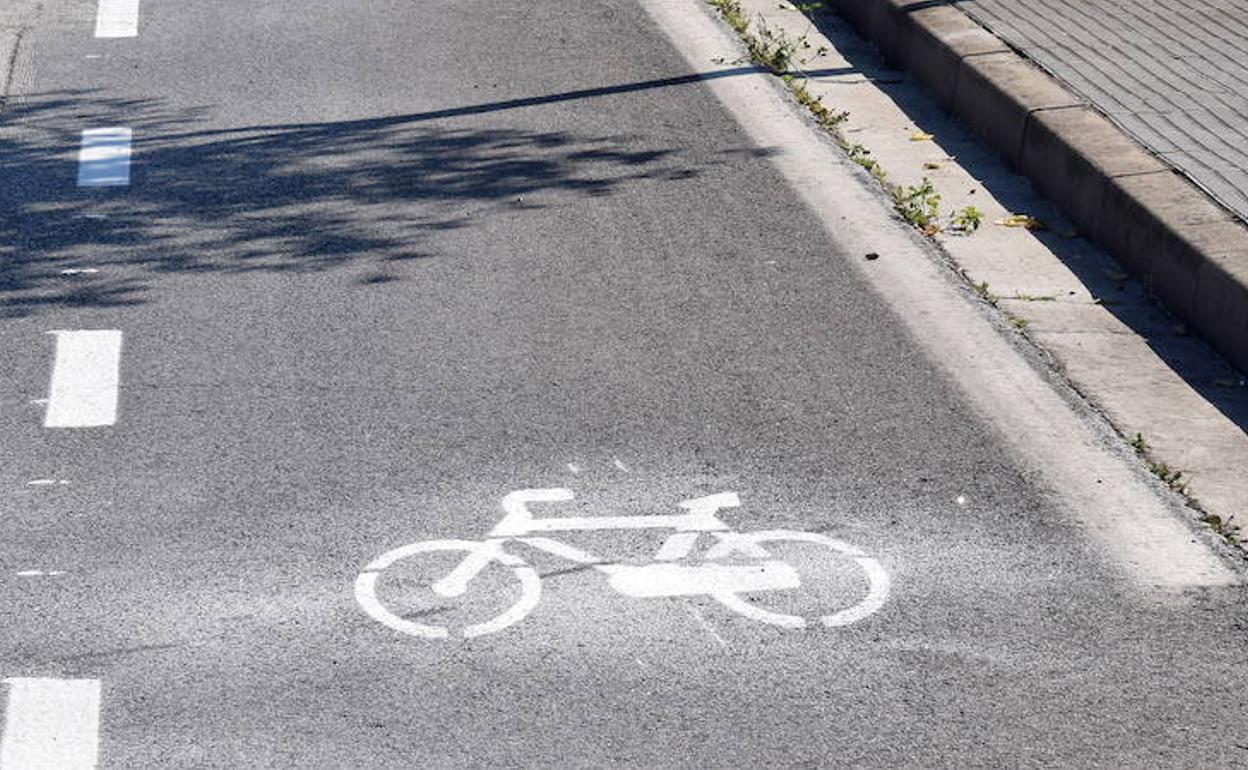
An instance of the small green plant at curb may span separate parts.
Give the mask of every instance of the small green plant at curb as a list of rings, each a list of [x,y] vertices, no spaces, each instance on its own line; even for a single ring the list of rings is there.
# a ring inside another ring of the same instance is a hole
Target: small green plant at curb
[[[1152,460],[1150,446],[1142,434],[1137,432],[1128,443],[1134,451],[1145,463],[1151,472],[1172,489],[1182,495],[1186,500],[1188,505],[1200,513],[1200,521],[1208,526],[1226,542],[1245,551],[1244,558],[1248,560],[1248,541],[1244,538],[1240,526],[1233,521],[1234,516],[1225,518],[1205,511],[1190,490],[1187,483],[1182,481],[1183,473],[1165,464]]]
[[[840,128],[850,115],[844,111],[834,111],[823,104],[822,98],[809,90],[809,80],[802,77],[796,54],[799,50],[812,48],[806,33],[794,41],[782,31],[769,26],[760,14],[753,29],[738,0],[706,0],[736,33],[746,46],[750,60],[782,78],[798,103],[805,107],[848,155],[852,161],[866,170],[892,197],[895,208],[904,219],[926,236],[933,237],[944,230],[940,208],[941,198],[930,179],[924,177],[919,185],[904,188],[891,183],[885,170],[863,145],[849,142]],[[968,206],[949,217],[949,228],[964,234],[974,233],[982,225],[983,213],[974,206]],[[804,12],[816,10],[821,2],[797,7]],[[820,47],[815,55],[824,55],[828,49]]]
[[[749,26],[749,21],[741,10],[740,0],[708,0],[709,4],[716,8],[727,24],[741,36],[745,36]]]
[[[806,36],[793,40],[787,37],[783,31],[774,29],[768,26],[761,16],[757,20],[757,33],[745,38],[747,49],[753,61],[765,67],[774,74],[783,74],[788,71],[793,60],[795,52],[806,43]]]
[[[812,94],[807,86],[808,81],[798,79],[790,74],[784,76],[787,85],[800,104],[807,108],[816,119],[824,128],[831,129],[848,119],[848,112],[834,112],[822,103],[821,97]]]
[[[990,291],[988,282],[984,281],[973,285],[973,287],[978,295],[993,307],[998,307],[998,297]]]
[[[1172,469],[1164,463],[1154,461],[1150,455],[1150,446],[1142,434],[1137,432],[1129,443],[1136,454],[1144,460],[1151,472],[1159,478],[1170,487],[1181,494],[1187,495],[1187,483],[1181,481],[1183,474],[1180,470]]]
[[[911,186],[904,189],[898,188],[893,191],[896,207],[901,216],[926,235],[933,235],[940,231],[939,221],[941,196],[936,191],[930,179],[924,177],[919,185]]]
[[[1244,538],[1240,526],[1234,522],[1234,516],[1225,519],[1215,514],[1206,513],[1201,516],[1201,521],[1209,526],[1225,540],[1232,545],[1243,547],[1248,546],[1248,542]]]
[[[1134,451],[1146,464],[1150,471],[1173,490],[1184,496],[1189,506],[1200,513],[1200,520],[1209,527],[1230,545],[1245,550],[1248,544],[1243,535],[1240,526],[1234,522],[1234,516],[1224,518],[1204,510],[1190,490],[1187,483],[1182,480],[1183,472],[1176,469],[1172,469],[1164,463],[1154,461],[1151,456],[1151,448],[1144,436],[1138,432],[1130,439],[1129,444]],[[1244,552],[1244,558],[1248,560],[1248,552]]]
[[[969,205],[955,213],[951,219],[951,229],[968,234],[972,233],[978,230],[982,223],[983,217],[983,212],[973,205]]]
[[[1183,472],[1176,469],[1172,469],[1164,463],[1147,460],[1148,465],[1151,471],[1168,486],[1181,494],[1187,494],[1187,483],[1181,480],[1183,476]]]
[[[837,133],[837,139],[841,146],[849,156],[850,160],[866,170],[882,185],[887,189],[892,190],[887,180],[887,174],[882,167],[871,155],[871,151],[860,144],[849,144]]]

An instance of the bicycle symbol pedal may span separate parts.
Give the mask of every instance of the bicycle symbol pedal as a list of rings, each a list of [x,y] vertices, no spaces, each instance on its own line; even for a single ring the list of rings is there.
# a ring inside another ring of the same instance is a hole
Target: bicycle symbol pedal
[[[366,566],[354,583],[356,600],[370,617],[395,631],[423,638],[446,639],[454,635],[471,638],[500,631],[524,619],[541,601],[541,579],[534,568],[504,547],[516,542],[592,568],[606,575],[613,591],[632,598],[710,597],[748,619],[785,628],[804,628],[813,620],[826,627],[848,626],[878,611],[886,602],[890,588],[889,575],[877,561],[853,545],[820,534],[790,530],[735,532],[719,518],[718,511],[741,505],[735,492],[719,493],[679,503],[684,514],[613,517],[534,518],[528,504],[566,502],[575,497],[570,490],[557,488],[514,491],[503,498],[504,517],[483,541],[435,540],[414,543],[388,551]],[[489,619],[457,628],[427,623],[401,615],[379,600],[377,586],[381,575],[398,564],[437,552],[464,553],[450,572],[426,586],[434,595],[448,598],[462,596],[489,566],[501,567],[519,586],[518,599]],[[855,604],[838,610],[809,617],[766,608],[742,595],[798,590],[803,584],[796,568],[773,556],[767,546],[786,542],[819,546],[858,568],[867,588]],[[642,529],[673,529],[649,564],[622,564],[608,561],[542,533]],[[676,563],[690,556],[698,540],[706,534],[716,539],[698,564]]]

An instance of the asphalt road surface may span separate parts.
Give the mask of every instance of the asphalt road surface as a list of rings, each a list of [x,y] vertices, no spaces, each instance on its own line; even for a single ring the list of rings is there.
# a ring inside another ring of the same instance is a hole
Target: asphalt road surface
[[[1247,766],[1248,612],[1237,568],[1087,411],[1065,396],[950,277],[926,293],[977,320],[965,338],[993,340],[994,359],[956,370],[866,269],[859,243],[902,243],[937,264],[900,223],[868,211],[817,211],[713,89],[762,81],[740,64],[700,81],[668,29],[637,0],[443,2],[47,0],[23,34],[0,132],[0,672],[5,720],[0,767],[107,767],[816,766]],[[1064,405],[1062,420],[1102,442],[1027,451],[1026,420],[965,384],[982,369],[1041,382]],[[869,198],[863,179],[828,153],[825,172]],[[471,573],[463,595],[434,582],[464,562]],[[1113,533],[1179,531],[1182,544]],[[1095,478],[1086,456],[1119,475]],[[710,20],[689,0],[691,25]]]

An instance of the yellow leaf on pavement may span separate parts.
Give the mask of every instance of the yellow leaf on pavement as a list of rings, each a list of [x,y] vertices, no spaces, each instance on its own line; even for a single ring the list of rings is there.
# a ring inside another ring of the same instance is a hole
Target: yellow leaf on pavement
[[[916,142],[923,141],[928,141],[934,138],[934,135],[920,131],[915,133],[910,137],[910,141]]]
[[[1029,215],[1023,214],[1014,214],[996,222],[997,224],[1008,227],[1024,228],[1030,230],[1042,230],[1047,228],[1043,222]]]

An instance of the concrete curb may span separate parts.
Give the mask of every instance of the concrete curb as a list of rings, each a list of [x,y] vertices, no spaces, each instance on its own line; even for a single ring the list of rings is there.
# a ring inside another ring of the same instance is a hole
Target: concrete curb
[[[22,29],[7,28],[0,26],[0,110],[2,110],[14,77],[14,66],[16,62],[18,48],[21,41]]]
[[[959,10],[941,0],[830,0],[832,7],[878,48],[889,63],[902,67],[929,88],[944,108],[959,118],[1062,208],[1082,233],[1113,255],[1124,267],[1136,274],[1168,309],[1206,339],[1236,367],[1248,373],[1248,228],[1180,173],[1169,167],[1069,90]]]

